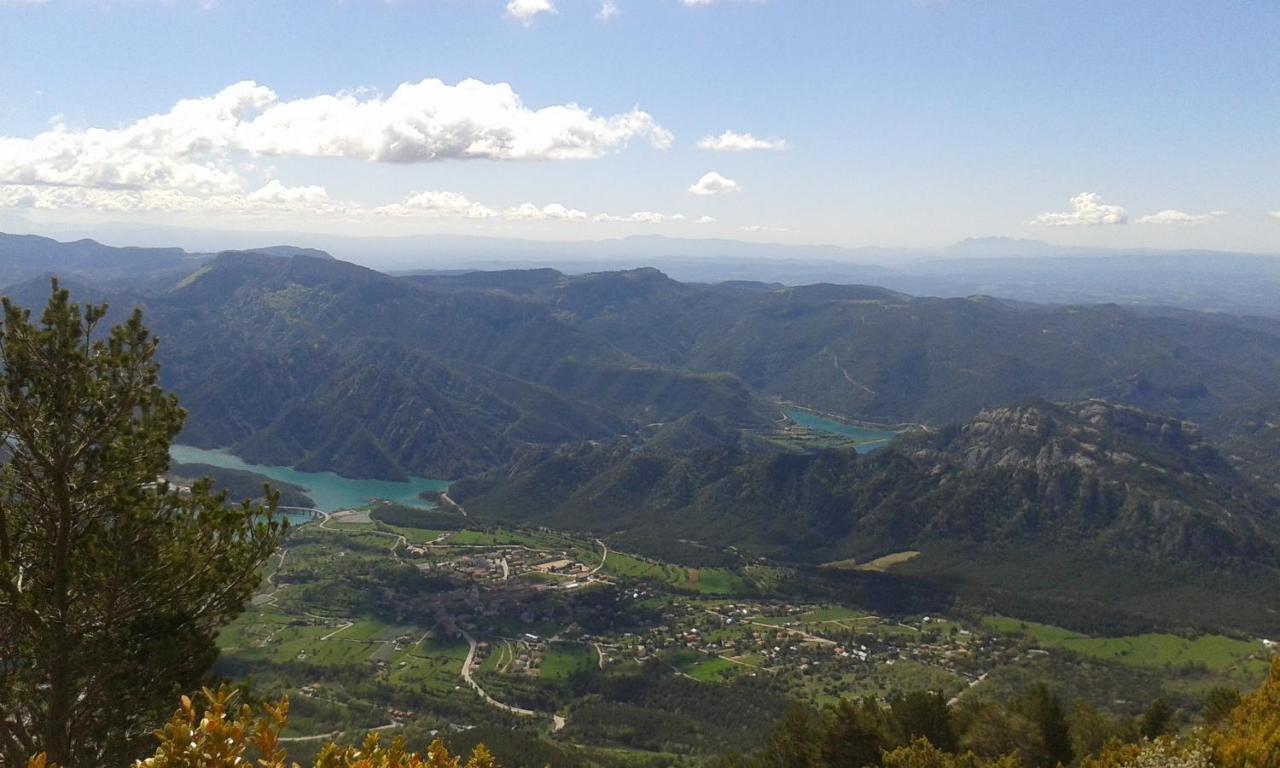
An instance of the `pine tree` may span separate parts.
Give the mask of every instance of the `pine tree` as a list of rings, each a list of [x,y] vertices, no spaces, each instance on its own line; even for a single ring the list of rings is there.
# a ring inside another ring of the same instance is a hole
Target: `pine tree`
[[[891,699],[890,706],[900,742],[909,744],[919,738],[924,738],[935,747],[945,752],[957,752],[958,742],[946,698],[940,692],[916,691]]]
[[[25,311],[3,300],[4,325],[0,341],[0,430],[9,456],[0,472],[0,764],[16,767],[38,752],[63,768],[127,764],[163,717],[163,703],[196,686],[215,658],[215,630],[241,610],[257,583],[256,569],[276,547],[282,526],[273,520],[274,495],[265,510],[245,504],[232,507],[204,481],[183,492],[159,480],[168,467],[170,442],[180,433],[185,415],[175,398],[158,387],[155,343],[136,310],[126,323],[104,331],[105,306],[78,307],[54,280],[52,296],[38,323]]]
[[[1058,697],[1045,684],[1038,684],[1031,692],[1028,698],[1028,715],[1038,728],[1044,751],[1042,764],[1047,768],[1053,768],[1058,765],[1070,765],[1074,758],[1069,727],[1064,710]]]

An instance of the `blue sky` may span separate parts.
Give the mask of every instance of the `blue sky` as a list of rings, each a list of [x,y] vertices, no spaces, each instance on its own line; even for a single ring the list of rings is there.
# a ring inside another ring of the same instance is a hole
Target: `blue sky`
[[[121,224],[365,234],[457,233],[587,240],[644,233],[791,242],[933,246],[972,236],[1007,235],[1078,244],[1280,251],[1280,98],[1280,4],[1273,2],[1017,2],[942,0],[612,0],[612,17],[602,21],[602,0],[320,0],[263,2],[160,0],[0,0],[0,221],[83,232]],[[699,141],[728,132],[727,145],[758,144],[743,152],[700,148]]]

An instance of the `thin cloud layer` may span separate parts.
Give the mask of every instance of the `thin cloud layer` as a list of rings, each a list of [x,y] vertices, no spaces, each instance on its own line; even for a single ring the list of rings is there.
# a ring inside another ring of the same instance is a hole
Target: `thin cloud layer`
[[[325,188],[320,186],[287,186],[275,179],[249,194],[192,195],[176,190],[105,190],[80,187],[46,187],[26,185],[0,185],[0,208],[43,210],[61,210],[70,209],[110,213],[211,214],[253,218],[285,215],[319,217],[340,216],[346,220],[371,222],[388,218],[427,221],[445,219],[497,220],[515,222],[560,221],[585,221],[591,218],[587,212],[556,203],[540,205],[530,203],[504,208],[491,207],[474,201],[462,193],[450,191],[427,191],[411,194],[400,202],[374,207],[332,199]]]
[[[1128,222],[1128,214],[1122,206],[1106,204],[1098,193],[1085,192],[1072,197],[1070,201],[1071,210],[1067,212],[1047,213],[1042,214],[1035,219],[1034,223],[1044,226],[1111,225],[1122,224]]]
[[[412,217],[428,219],[439,218],[472,219],[500,219],[510,221],[585,220],[589,217],[586,212],[555,203],[540,206],[528,203],[500,210],[474,202],[462,194],[450,191],[426,191],[411,195],[402,202],[375,208],[373,212],[378,215],[405,218]]]
[[[593,221],[605,223],[624,223],[647,224],[656,224],[668,222],[682,222],[688,220],[684,214],[666,214],[650,211],[641,211],[626,215],[598,214]],[[696,223],[704,223],[700,218]]]
[[[194,195],[180,190],[166,189],[131,190],[23,185],[0,185],[0,208],[43,210],[76,210],[126,214],[135,213],[176,214],[180,213],[225,214],[250,217],[306,214],[324,216],[349,213],[359,208],[332,201],[323,186],[286,187],[275,180],[248,194],[237,193],[206,195]]]
[[[1221,217],[1226,215],[1226,211],[1219,210],[1204,214],[1194,214],[1172,209],[1166,209],[1153,214],[1146,215],[1136,219],[1136,223],[1141,224],[1199,225],[1209,223]]]
[[[749,133],[738,133],[731,130],[727,130],[718,136],[707,136],[700,140],[697,146],[703,150],[727,152],[737,152],[761,150],[783,151],[789,147],[784,139],[760,139]]]
[[[609,22],[621,14],[621,10],[614,0],[603,0],[599,10],[596,15],[596,19],[602,22]]]

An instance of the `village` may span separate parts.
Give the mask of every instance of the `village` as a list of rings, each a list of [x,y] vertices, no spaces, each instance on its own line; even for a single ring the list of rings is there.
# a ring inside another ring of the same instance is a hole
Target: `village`
[[[1020,653],[1014,641],[938,617],[890,619],[839,606],[758,599],[721,599],[695,595],[651,579],[625,577],[584,559],[580,547],[535,549],[525,545],[499,545],[420,553],[423,572],[448,574],[467,580],[467,588],[425,596],[418,608],[439,614],[449,626],[478,640],[468,669],[480,679],[508,676],[540,678],[547,656],[562,656],[566,645],[579,644],[593,666],[603,669],[652,662],[668,666],[673,674],[710,681],[765,674],[785,681],[796,693],[822,699],[865,686],[867,692],[886,693],[922,679],[954,696],[969,688],[993,666]],[[616,597],[613,617],[601,617],[602,603],[566,599],[573,590],[583,595],[605,590]]]

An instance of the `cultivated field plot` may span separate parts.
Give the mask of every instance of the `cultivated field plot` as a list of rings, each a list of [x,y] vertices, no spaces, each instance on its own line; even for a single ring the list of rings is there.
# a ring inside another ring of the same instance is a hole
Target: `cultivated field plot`
[[[1169,634],[1148,634],[1112,638],[1092,637],[1053,626],[999,617],[987,617],[983,624],[994,631],[1025,636],[1041,647],[1069,651],[1086,657],[1138,667],[1151,668],[1201,666],[1214,673],[1239,674],[1253,680],[1265,675],[1272,651],[1261,642],[1236,639],[1218,635],[1204,635],[1191,639]]]
[[[541,668],[539,677],[549,680],[566,680],[574,674],[591,669],[597,664],[597,654],[591,646],[579,643],[561,642],[549,643]]]

